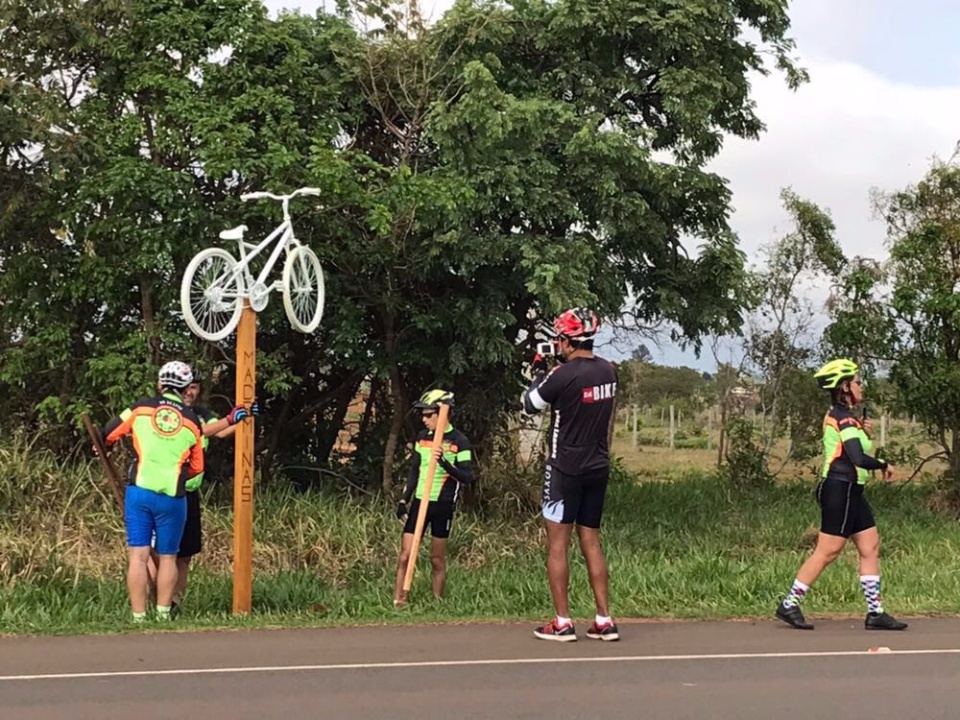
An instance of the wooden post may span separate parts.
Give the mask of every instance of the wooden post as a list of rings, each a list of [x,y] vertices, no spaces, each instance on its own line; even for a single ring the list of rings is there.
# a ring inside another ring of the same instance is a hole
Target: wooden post
[[[670,450],[675,450],[675,412],[674,407],[671,403],[669,412],[670,416],[669,443]]]
[[[106,449],[98,427],[93,424],[87,413],[83,412],[81,417],[99,459],[102,465],[122,518],[125,513],[124,497],[125,493],[125,484],[121,479]]]
[[[420,502],[414,534],[403,585],[403,591],[405,595],[410,592],[420,543],[424,527],[434,477],[436,473],[437,461],[432,452],[428,467],[422,497]],[[437,425],[432,444],[432,450],[442,447],[443,437],[447,427],[449,411],[449,405],[441,402]]]
[[[252,608],[253,495],[254,491],[254,418],[250,416],[238,424],[235,436],[233,574],[233,614],[247,614]],[[255,402],[256,386],[256,333],[257,315],[245,299],[244,306],[237,331],[236,384],[236,403],[249,407]]]
[[[633,417],[632,440],[632,446],[635,450],[638,446],[638,409],[635,404],[633,407]]]
[[[712,449],[712,436],[714,412],[714,408],[711,406],[708,410],[707,414],[706,441],[706,448],[708,451]]]
[[[615,430],[617,419],[616,415],[617,409],[617,401],[615,395],[612,399],[613,406],[609,423],[608,424],[607,447],[608,453],[612,447],[615,434]]]
[[[885,412],[881,414],[880,425],[880,447],[886,447],[887,429],[887,415]]]

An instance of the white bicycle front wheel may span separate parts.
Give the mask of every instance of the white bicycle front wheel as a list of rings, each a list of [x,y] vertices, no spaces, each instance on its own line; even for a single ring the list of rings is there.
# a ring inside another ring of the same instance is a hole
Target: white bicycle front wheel
[[[237,328],[242,312],[244,288],[242,273],[236,272],[237,262],[227,251],[220,248],[207,248],[198,253],[191,261],[184,274],[181,285],[181,307],[185,321],[192,332],[204,339],[213,342],[222,340]]]
[[[325,298],[324,276],[320,261],[310,247],[300,245],[290,252],[285,262],[282,279],[282,291],[285,310],[289,321],[296,330],[303,333],[312,333],[318,327],[323,314]]]

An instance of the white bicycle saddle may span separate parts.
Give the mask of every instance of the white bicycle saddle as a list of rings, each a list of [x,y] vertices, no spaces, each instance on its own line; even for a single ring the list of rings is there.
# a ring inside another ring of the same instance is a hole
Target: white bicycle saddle
[[[219,232],[219,237],[224,240],[233,241],[238,241],[243,239],[244,234],[249,228],[245,225],[239,225],[239,226]]]

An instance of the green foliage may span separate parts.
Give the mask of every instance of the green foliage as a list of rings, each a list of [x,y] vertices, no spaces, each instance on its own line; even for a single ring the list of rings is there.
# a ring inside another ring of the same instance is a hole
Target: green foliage
[[[727,440],[725,451],[726,465],[723,470],[728,480],[734,487],[745,488],[768,487],[773,481],[773,477],[767,469],[767,455],[753,422],[742,416],[734,418],[728,425],[726,430]]]
[[[792,460],[801,462],[817,456],[822,452],[822,421],[829,402],[828,397],[819,387],[809,368],[790,368],[785,374],[780,402],[778,420],[782,427],[774,433],[779,437],[788,437],[790,449],[789,454]]]
[[[706,385],[702,373],[692,368],[664,366],[636,360],[629,360],[618,364],[619,385],[618,394],[623,403],[648,407],[668,405],[672,403],[684,403],[687,409],[697,408]]]
[[[805,288],[823,283],[841,271],[846,261],[834,236],[835,226],[828,213],[786,188],[780,196],[793,225],[790,231],[764,249],[762,262],[750,274],[751,312],[743,343],[744,358],[741,367],[725,366],[716,384],[724,416],[728,419],[726,456],[736,466],[729,469],[732,480],[750,485],[777,475],[791,459],[802,461],[817,454],[824,400],[811,375],[811,365],[816,359],[815,319],[819,313],[807,297]],[[754,438],[754,426],[739,416],[746,408],[735,403],[732,391],[739,383],[740,369],[746,369],[756,381],[759,394],[760,423]],[[778,459],[773,457],[774,446],[785,437],[789,441],[786,456]]]
[[[87,408],[103,419],[150,387],[157,365],[181,356],[208,369],[215,403],[228,404],[234,382],[232,345],[197,343],[179,318],[178,287],[185,265],[200,248],[217,243],[217,231],[241,222],[262,234],[279,219],[276,206],[239,204],[242,191],[317,186],[323,191],[319,207],[303,201],[293,208],[298,238],[316,250],[326,270],[327,312],[319,331],[309,338],[293,333],[274,302],[259,316],[258,343],[264,433],[257,441],[265,472],[283,461],[326,463],[357,388],[370,381],[372,408],[355,443],[365,459],[381,458],[384,487],[404,438],[412,434],[408,400],[429,384],[444,383],[457,391],[462,423],[483,453],[516,405],[519,365],[539,323],[570,304],[591,304],[608,317],[626,309],[643,322],[668,320],[694,345],[704,333],[737,328],[742,316],[743,257],[727,224],[730,195],[724,179],[704,169],[727,135],[754,139],[763,129],[750,95],[749,73],[781,70],[794,88],[805,76],[793,63],[786,3],[776,1],[615,2],[599,10],[576,3],[459,1],[434,26],[384,0],[310,17],[287,13],[273,20],[257,0],[199,3],[46,1],[2,4],[0,26],[11,28],[0,51],[0,145],[7,167],[0,181],[0,330],[2,411],[17,422],[68,424]],[[352,22],[353,13],[379,19],[368,34]],[[698,245],[696,254],[683,251],[681,236]]]
[[[936,161],[922,181],[901,191],[876,196],[877,205],[888,225],[890,259],[884,267],[865,261],[853,264],[841,279],[842,298],[837,301],[828,337],[836,350],[862,359],[873,366],[881,364],[889,369],[889,380],[898,392],[893,405],[922,423],[949,459],[949,478],[953,488],[960,488],[960,299],[960,266],[954,259],[960,256],[960,165],[956,156],[948,162]]]

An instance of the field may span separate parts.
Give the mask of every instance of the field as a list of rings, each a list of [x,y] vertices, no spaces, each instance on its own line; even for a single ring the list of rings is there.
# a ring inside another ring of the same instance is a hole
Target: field
[[[644,479],[655,479],[675,476],[677,472],[697,471],[712,473],[717,470],[719,430],[711,421],[707,412],[701,412],[690,418],[677,422],[675,429],[675,450],[669,447],[669,420],[666,412],[661,415],[653,411],[640,412],[637,433],[633,432],[627,409],[620,411],[614,434],[614,451],[623,461],[625,466]],[[891,420],[885,423],[885,437],[881,441],[879,420],[875,421],[874,438],[875,445],[894,448],[915,444],[922,458],[936,451],[925,436],[922,427],[908,420]],[[812,459],[798,461],[788,460],[777,476],[786,479],[809,479],[818,471],[821,460],[819,456]],[[788,444],[784,439],[774,443],[770,465],[778,469],[788,451]],[[922,476],[927,479],[937,476],[946,469],[945,463],[935,459],[923,467]],[[895,467],[894,481],[907,480],[913,473],[913,463]],[[762,418],[754,417],[758,424]]]
[[[428,590],[429,561],[421,554],[410,607],[400,612],[391,607],[391,590],[400,530],[389,500],[336,491],[300,492],[281,482],[260,490],[256,500],[254,613],[245,619],[230,616],[231,512],[228,487],[207,487],[204,498],[206,547],[193,577],[179,627],[270,626],[513,619],[540,620],[550,615],[550,602],[544,574],[543,531],[537,516],[539,469],[535,465],[519,473],[485,467],[480,507],[459,513],[451,540],[447,597],[434,601]],[[633,449],[628,438],[619,437],[614,448],[622,456],[612,481],[604,532],[610,566],[613,607],[616,616],[698,618],[768,616],[812,544],[817,516],[809,476],[758,489],[735,489],[709,472],[716,458],[706,450]],[[123,528],[96,465],[83,458],[60,459],[19,442],[0,449],[0,633],[64,633],[132,630],[125,598]],[[955,613],[960,595],[960,523],[934,510],[935,490],[929,483],[878,485],[869,489],[884,539],[885,604],[895,613]],[[863,612],[853,550],[825,574],[805,605],[810,614]],[[593,614],[582,561],[572,562],[572,607],[577,617]]]

